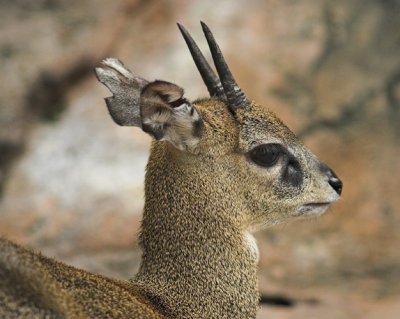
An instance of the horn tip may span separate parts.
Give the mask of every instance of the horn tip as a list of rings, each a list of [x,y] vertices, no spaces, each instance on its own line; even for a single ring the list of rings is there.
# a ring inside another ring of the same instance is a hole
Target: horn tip
[[[204,21],[200,21],[200,23],[202,27],[203,31],[204,30],[210,31],[209,27],[207,25]]]
[[[177,24],[177,25],[181,33],[184,35],[188,34],[187,30],[186,29],[182,24],[178,23]]]

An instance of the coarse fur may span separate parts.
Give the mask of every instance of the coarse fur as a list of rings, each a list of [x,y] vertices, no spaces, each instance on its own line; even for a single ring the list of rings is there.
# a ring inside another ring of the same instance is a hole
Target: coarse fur
[[[115,94],[106,100],[111,115],[118,124],[138,126],[154,137],[146,172],[145,185],[145,205],[139,241],[143,255],[138,273],[130,281],[117,281],[68,266],[16,245],[4,239],[0,240],[0,317],[13,318],[225,318],[255,318],[259,301],[257,277],[258,248],[252,233],[266,227],[296,219],[320,215],[340,196],[342,185],[332,170],[318,160],[272,112],[254,102],[247,103],[246,97],[240,92],[241,105],[230,106],[232,95],[226,88],[226,82],[211,87],[222,87],[228,92],[227,99],[213,97],[192,102],[185,99],[183,89],[172,83],[161,81],[149,82],[134,75],[115,59],[107,59],[96,71],[98,78]]]

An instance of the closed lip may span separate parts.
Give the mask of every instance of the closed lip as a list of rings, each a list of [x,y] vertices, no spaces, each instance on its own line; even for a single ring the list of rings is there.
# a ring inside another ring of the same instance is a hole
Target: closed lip
[[[332,204],[329,202],[319,202],[315,203],[309,203],[302,206],[303,207],[317,207],[326,206]]]
[[[316,202],[314,203],[309,203],[305,204],[298,208],[297,212],[297,215],[319,215],[323,213],[328,208],[331,203],[329,202]]]

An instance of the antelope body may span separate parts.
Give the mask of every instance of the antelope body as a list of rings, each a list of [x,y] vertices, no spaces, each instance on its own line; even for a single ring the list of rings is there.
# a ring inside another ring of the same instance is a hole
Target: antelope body
[[[273,113],[249,100],[236,83],[211,32],[206,25],[202,24],[211,51],[218,75],[213,72],[188,32],[179,26],[211,97],[191,102],[183,97],[183,88],[165,81],[149,82],[133,74],[117,59],[105,59],[101,68],[96,69],[97,78],[112,91],[113,96],[105,99],[113,120],[120,125],[138,126],[154,137],[145,179],[145,206],[140,238],[140,244],[143,254],[139,272],[130,281],[118,281],[71,267],[16,245],[4,239],[0,240],[0,317],[11,318],[244,318],[255,318],[259,300],[256,271],[259,250],[251,233],[268,226],[296,219],[320,215],[340,196],[342,184],[333,172],[315,157]]]

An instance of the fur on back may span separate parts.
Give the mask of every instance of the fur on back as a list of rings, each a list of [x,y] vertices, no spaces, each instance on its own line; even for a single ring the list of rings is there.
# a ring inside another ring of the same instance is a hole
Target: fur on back
[[[165,317],[157,311],[153,307],[139,292],[132,283],[111,279],[72,267],[15,244],[5,239],[0,239],[0,318],[129,318],[160,319]]]

